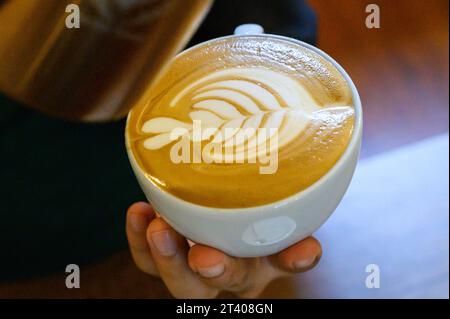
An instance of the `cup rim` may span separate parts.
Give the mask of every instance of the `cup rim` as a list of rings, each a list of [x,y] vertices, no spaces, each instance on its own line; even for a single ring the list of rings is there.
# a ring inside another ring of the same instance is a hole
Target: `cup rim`
[[[295,43],[308,49],[320,55],[332,64],[341,74],[349,86],[351,92],[355,114],[355,120],[351,139],[344,152],[334,165],[326,173],[310,186],[287,197],[273,202],[261,205],[240,208],[238,207],[230,208],[205,206],[193,203],[178,197],[160,188],[151,181],[146,175],[145,171],[141,168],[136,160],[129,144],[128,132],[127,127],[133,108],[130,111],[127,116],[125,132],[125,142],[128,155],[135,163],[140,172],[156,191],[160,192],[172,200],[182,204],[198,211],[210,212],[214,210],[216,214],[221,213],[225,213],[229,214],[234,212],[256,214],[261,211],[276,207],[284,206],[290,203],[295,202],[313,192],[339,171],[342,166],[348,161],[354,150],[360,143],[360,137],[362,133],[362,125],[363,112],[360,97],[357,89],[354,83],[348,74],[340,64],[324,51],[312,45],[300,40],[284,36],[265,33],[260,34],[230,35],[211,39],[197,44],[187,49],[182,51],[171,59],[175,59],[190,52],[192,50],[209,43],[221,40],[239,37],[268,37],[275,38]]]

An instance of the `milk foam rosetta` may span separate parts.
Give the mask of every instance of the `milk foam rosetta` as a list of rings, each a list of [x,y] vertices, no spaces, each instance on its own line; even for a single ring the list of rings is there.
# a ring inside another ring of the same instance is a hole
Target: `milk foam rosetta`
[[[307,188],[329,171],[345,150],[352,135],[354,115],[350,90],[342,76],[331,63],[312,51],[292,42],[273,37],[261,36],[247,36],[213,41],[190,50],[176,58],[152,87],[147,100],[133,108],[127,126],[129,145],[138,164],[146,173],[149,179],[159,187],[182,199],[205,206],[229,208],[258,206],[280,200]]]

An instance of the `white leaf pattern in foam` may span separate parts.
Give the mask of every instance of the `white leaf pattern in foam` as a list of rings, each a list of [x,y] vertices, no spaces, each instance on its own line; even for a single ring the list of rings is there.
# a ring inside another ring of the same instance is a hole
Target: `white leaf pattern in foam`
[[[192,121],[200,121],[202,133],[199,138],[194,135],[192,124],[181,122],[180,128],[189,128],[189,136],[192,141],[212,139],[212,143],[222,144],[225,148],[225,159],[222,154],[202,154],[212,161],[229,161],[231,156],[241,157],[246,154],[245,158],[249,160],[267,151],[259,146],[269,141],[277,133],[278,144],[269,146],[279,148],[291,141],[302,132],[310,119],[312,113],[321,109],[303,86],[296,80],[286,75],[262,68],[234,68],[215,72],[188,85],[173,98],[169,105],[172,107],[186,96],[190,97],[192,111],[188,114]],[[146,139],[144,146],[150,149],[156,149],[158,145],[164,146],[173,141],[164,134]],[[158,121],[161,127],[153,125],[152,132],[165,130],[173,127],[174,122],[164,122]],[[259,134],[259,128],[266,129],[264,134]],[[245,116],[242,112],[251,114]],[[231,152],[226,151],[232,148]]]
[[[194,111],[190,112],[189,117],[194,121],[201,121],[201,122],[206,124],[210,124],[213,126],[218,126],[220,125],[225,121],[213,113],[208,111],[204,111],[200,110],[201,111]]]
[[[148,138],[144,141],[144,147],[150,150],[154,150],[159,149],[165,146],[173,141],[170,137],[171,133],[164,133],[162,134],[156,135],[152,137]]]
[[[220,70],[212,73],[188,85],[175,96],[170,103],[170,106],[173,107],[186,95],[194,90],[196,91],[200,90],[202,85],[213,85],[211,82],[217,79],[223,80],[227,80],[227,78],[244,80],[255,83],[259,83],[277,94],[289,108],[301,108],[307,111],[312,111],[317,110],[319,106],[315,100],[303,86],[300,82],[286,75],[264,68],[229,68],[231,69]],[[239,91],[239,87],[235,84],[235,89]]]
[[[267,114],[265,123],[259,128],[266,129],[265,134],[255,135],[249,142],[250,148],[248,145],[246,149],[252,149],[257,147],[262,144],[267,142],[276,132],[270,130],[270,128],[275,128],[280,129],[283,119],[283,118],[287,112],[284,110],[275,112]]]
[[[219,89],[215,90],[212,90],[199,93],[194,96],[194,99],[207,98],[216,99],[220,98],[233,103],[241,107],[247,112],[251,114],[255,114],[261,112],[261,110],[255,102],[250,98],[244,94],[240,92],[226,89]]]
[[[194,104],[192,108],[203,109],[208,110],[216,114],[225,119],[232,119],[242,117],[242,114],[231,104],[225,101],[221,100],[209,99],[210,100],[201,101]]]
[[[245,118],[237,118],[225,123],[214,137],[214,138],[211,143],[221,143],[233,137],[241,127],[243,122],[244,122]]]
[[[245,92],[249,95],[256,99],[262,105],[269,110],[277,110],[282,108],[279,103],[272,93],[267,90],[259,85],[252,82],[241,80],[228,80],[226,81],[222,81],[207,85],[200,89],[203,91],[213,89],[217,89],[226,88],[240,91]]]
[[[182,128],[191,129],[192,125],[171,118],[165,117],[157,117],[159,118],[154,118],[146,121],[143,126],[141,130],[145,133],[150,133],[152,134],[169,132],[176,128]]]
[[[190,140],[194,142],[207,140],[213,137],[217,132],[219,128],[216,126],[209,124],[204,123],[200,123],[200,128],[201,128],[200,132],[196,132],[196,134],[195,135],[193,130],[192,130],[189,135]]]
[[[246,119],[244,124],[243,124],[241,129],[235,134],[234,139],[230,139],[225,142],[224,147],[237,147],[245,143],[251,139],[255,135],[260,124],[263,118],[264,114],[258,114]]]

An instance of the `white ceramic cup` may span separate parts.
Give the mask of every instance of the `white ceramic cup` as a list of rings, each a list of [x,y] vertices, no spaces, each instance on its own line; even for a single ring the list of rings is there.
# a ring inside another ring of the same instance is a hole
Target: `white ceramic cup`
[[[264,256],[276,253],[309,236],[323,224],[337,207],[347,189],[353,175],[356,166],[362,139],[362,111],[360,98],[354,84],[348,75],[338,63],[325,53],[315,47],[298,40],[275,35],[264,34],[258,36],[279,38],[293,42],[314,51],[329,61],[339,70],[351,89],[355,112],[355,120],[353,134],[346,150],[334,166],[321,178],[307,189],[289,197],[269,204],[247,208],[214,208],[202,206],[185,201],[159,188],[150,181],[135,160],[126,135],[126,146],[130,162],[139,183],[147,199],[160,214],[174,229],[187,238],[195,242],[217,248],[232,256],[241,257],[249,257]],[[261,33],[263,28],[253,25],[244,25],[236,28],[235,34],[226,38]],[[197,45],[199,46],[218,39],[214,39]]]

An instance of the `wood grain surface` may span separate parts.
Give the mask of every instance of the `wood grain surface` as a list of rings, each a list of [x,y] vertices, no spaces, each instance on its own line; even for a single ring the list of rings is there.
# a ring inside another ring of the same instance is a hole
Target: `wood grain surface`
[[[421,1],[390,0],[376,1],[367,1],[309,0],[310,4],[315,8],[319,18],[319,47],[336,59],[351,76],[360,93],[364,111],[364,137],[362,157],[366,157],[428,136],[448,130],[449,101],[448,88],[449,49],[448,40],[448,2],[443,0]],[[368,3],[377,3],[380,8],[381,29],[367,29],[365,25],[365,8]]]

